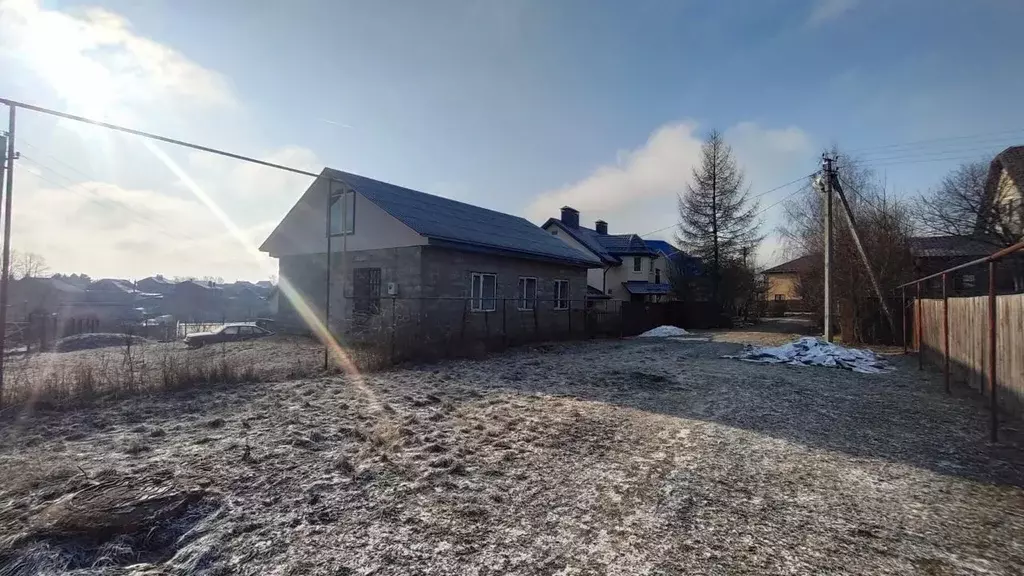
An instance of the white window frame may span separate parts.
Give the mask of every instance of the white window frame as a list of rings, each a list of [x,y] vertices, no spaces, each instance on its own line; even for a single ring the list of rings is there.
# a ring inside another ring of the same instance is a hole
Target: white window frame
[[[337,236],[350,235],[354,234],[355,222],[356,200],[356,196],[354,191],[341,192],[342,191],[336,191],[332,193],[329,209],[329,222],[330,220],[329,232],[331,236]],[[347,207],[342,205],[339,200],[346,196],[352,198]],[[348,222],[348,230],[343,230],[344,225],[341,221],[343,216]]]
[[[517,287],[517,310],[524,311],[530,311],[534,310],[536,305],[538,280],[536,277],[519,277]],[[527,289],[531,280],[533,284],[533,291],[531,296]]]
[[[497,276],[495,273],[487,273],[473,272],[471,275],[471,291],[470,309],[474,312],[492,312],[496,310]],[[484,280],[487,276],[493,279],[493,288],[492,292],[489,296],[484,293]],[[477,291],[477,281],[479,278],[479,294]],[[491,307],[485,308],[486,304]]]
[[[642,257],[638,256],[634,256],[633,269],[633,273],[638,273],[643,271],[642,262]]]
[[[564,279],[556,279],[554,282],[554,310],[569,310],[570,298],[569,281]],[[564,286],[564,295],[560,287],[560,286]]]

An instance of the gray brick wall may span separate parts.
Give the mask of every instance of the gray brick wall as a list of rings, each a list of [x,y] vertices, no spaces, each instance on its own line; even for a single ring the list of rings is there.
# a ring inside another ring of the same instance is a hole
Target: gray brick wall
[[[581,330],[586,286],[586,269],[564,265],[433,247],[416,247],[348,252],[348,278],[342,294],[342,262],[340,253],[335,253],[332,262],[331,328],[335,333],[348,332],[350,340],[370,340],[390,337],[393,328],[400,346],[450,346],[477,339],[499,338],[522,339],[566,332],[575,321],[575,330]],[[287,278],[309,304],[318,318],[323,319],[325,254],[281,257],[280,276]],[[381,314],[352,321],[352,270],[362,267],[381,269]],[[467,300],[471,294],[471,276],[473,272],[496,274],[496,310],[492,312],[472,312]],[[533,311],[518,311],[516,300],[520,276],[537,278],[537,305]],[[568,280],[572,312],[554,310],[555,279]],[[298,321],[294,308],[282,301],[279,314],[283,320]],[[388,282],[398,283],[398,297],[393,300],[385,294]]]

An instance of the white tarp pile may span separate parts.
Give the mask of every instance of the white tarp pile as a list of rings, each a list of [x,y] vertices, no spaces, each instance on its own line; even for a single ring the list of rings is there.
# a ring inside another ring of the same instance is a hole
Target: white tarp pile
[[[637,336],[640,337],[673,337],[689,335],[690,333],[683,329],[674,326],[664,325],[651,329]]]
[[[880,373],[896,370],[887,361],[870,350],[847,348],[826,342],[813,337],[802,337],[796,341],[776,347],[764,347],[746,346],[739,355],[724,357],[759,363],[837,367],[863,373]]]

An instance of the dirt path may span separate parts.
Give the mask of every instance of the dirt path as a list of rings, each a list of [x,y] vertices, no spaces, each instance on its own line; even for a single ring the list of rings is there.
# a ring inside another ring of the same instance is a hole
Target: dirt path
[[[0,436],[0,469],[16,472],[0,488],[0,529],[8,536],[30,532],[38,512],[67,492],[104,478],[152,479],[206,490],[207,498],[175,527],[173,544],[151,532],[97,545],[83,539],[23,538],[0,554],[0,573],[25,574],[97,564],[103,574],[139,574],[157,568],[209,574],[1019,574],[1024,558],[1024,453],[1011,435],[998,447],[986,444],[986,414],[979,402],[945,396],[935,375],[919,373],[900,359],[894,375],[868,375],[823,368],[757,365],[718,358],[739,348],[733,343],[633,340],[541,346],[474,361],[451,362],[368,375],[361,384],[339,378],[251,386],[168,399],[136,400],[113,407],[5,424]]]

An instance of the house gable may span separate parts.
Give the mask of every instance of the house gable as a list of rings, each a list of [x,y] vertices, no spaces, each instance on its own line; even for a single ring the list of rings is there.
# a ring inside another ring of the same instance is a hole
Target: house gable
[[[320,253],[327,252],[326,220],[327,198],[330,180],[322,175],[315,180],[260,247],[260,251],[267,252],[273,257]],[[353,231],[343,243],[342,236],[334,236],[331,245],[332,251],[339,252],[343,249],[354,251],[422,245],[427,244],[427,239],[393,216],[389,214],[359,192],[355,192],[354,223]],[[344,188],[348,193],[353,191],[339,182],[333,182],[335,194]]]
[[[589,267],[599,265],[597,259],[566,246],[523,218],[495,211],[344,172],[326,168],[260,248],[274,256],[324,253],[326,244],[326,209],[328,184],[355,193],[354,232],[346,236],[346,250],[354,251],[426,245],[439,246],[459,250],[491,253],[510,257],[565,263],[576,266]],[[342,242],[334,242],[333,251],[340,251]]]

